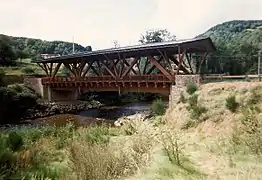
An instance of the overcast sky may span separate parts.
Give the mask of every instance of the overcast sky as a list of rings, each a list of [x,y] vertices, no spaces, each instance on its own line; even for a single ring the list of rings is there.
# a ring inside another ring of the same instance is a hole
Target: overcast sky
[[[21,36],[37,38],[48,40],[57,40],[72,41],[73,34],[76,42],[85,46],[90,44],[93,49],[97,49],[113,47],[113,41],[117,40],[121,46],[137,44],[140,35],[148,29],[157,28],[166,28],[178,38],[190,38],[204,32],[211,27],[219,23],[226,21],[238,19],[250,20],[251,19],[262,19],[262,0],[166,0],[0,0],[0,33],[15,36]]]

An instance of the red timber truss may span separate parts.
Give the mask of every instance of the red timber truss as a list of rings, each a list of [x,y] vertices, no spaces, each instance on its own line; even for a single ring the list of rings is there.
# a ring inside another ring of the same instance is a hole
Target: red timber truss
[[[159,44],[159,43],[129,47],[111,49],[107,50],[94,51],[86,53],[64,56],[36,61],[39,66],[45,71],[46,77],[42,78],[42,84],[50,86],[53,88],[62,90],[73,89],[77,88],[77,89],[85,91],[116,91],[139,92],[158,92],[164,94],[169,94],[170,86],[175,83],[175,77],[179,74],[195,74],[200,72],[201,65],[204,61],[208,51],[214,47],[210,39],[202,39],[205,41],[198,45],[197,41],[192,41],[190,47],[182,43],[172,42]],[[68,77],[63,76],[58,72],[62,69],[67,69],[70,73]],[[196,61],[199,65],[196,66]],[[207,46],[208,42],[210,47]]]

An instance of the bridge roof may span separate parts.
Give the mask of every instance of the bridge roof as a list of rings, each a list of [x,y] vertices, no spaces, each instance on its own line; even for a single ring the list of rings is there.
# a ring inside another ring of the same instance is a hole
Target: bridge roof
[[[138,45],[107,49],[91,51],[72,54],[63,56],[51,57],[52,58],[34,60],[33,62],[40,63],[44,63],[68,61],[72,61],[84,59],[87,60],[101,59],[105,59],[105,55],[110,59],[122,57],[124,56],[125,58],[132,57],[151,55],[159,55],[159,50],[164,51],[168,54],[178,54],[178,47],[180,47],[182,51],[187,48],[187,52],[191,53],[208,52],[212,52],[216,50],[216,49],[211,39],[208,37],[206,38],[198,38],[182,40],[154,43],[144,44]]]

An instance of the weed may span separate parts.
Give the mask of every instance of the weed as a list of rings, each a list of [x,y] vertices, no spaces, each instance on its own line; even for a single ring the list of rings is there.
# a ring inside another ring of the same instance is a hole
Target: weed
[[[10,132],[8,135],[7,141],[8,145],[12,151],[16,151],[20,149],[23,145],[24,143],[22,138],[21,135],[20,135],[15,132]]]
[[[169,159],[170,162],[177,165],[181,166],[181,162],[180,157],[182,152],[181,151],[180,147],[178,143],[178,137],[174,136],[171,132],[167,132],[164,134],[162,134],[162,143],[164,151],[167,155]]]
[[[237,108],[239,107],[239,103],[237,102],[236,101],[236,97],[233,95],[229,96],[226,100],[226,105],[227,109],[228,109],[232,112],[236,112]]]
[[[188,82],[186,89],[187,93],[191,95],[195,93],[196,92],[198,88],[196,84],[191,82],[189,84]]]
[[[252,153],[258,154],[262,154],[262,148],[261,150],[262,142],[262,124],[260,120],[259,120],[257,116],[258,112],[256,108],[252,107],[248,107],[248,108],[242,110],[243,117],[242,117],[241,121],[241,125],[238,126],[240,127],[235,127],[232,137],[232,141],[234,146],[243,146],[243,145],[249,149]]]
[[[109,137],[110,139],[109,132],[109,128],[103,125],[101,126],[96,126],[90,127],[87,131],[85,135],[85,140],[92,144],[108,144],[109,142]]]
[[[179,102],[182,103],[186,103],[186,99],[183,92],[180,93]]]
[[[160,116],[164,114],[165,112],[165,106],[164,102],[160,99],[156,99],[158,100],[153,101],[152,106],[152,113],[156,116]]]

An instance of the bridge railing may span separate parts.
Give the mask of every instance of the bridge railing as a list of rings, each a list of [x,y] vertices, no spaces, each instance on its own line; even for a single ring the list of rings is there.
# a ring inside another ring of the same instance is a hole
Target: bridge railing
[[[42,78],[42,82],[43,84],[50,83],[59,83],[86,82],[171,82],[166,76],[159,74],[153,74],[151,75],[141,75],[123,76],[125,77],[115,79],[115,78],[109,75],[101,76],[90,76],[82,78],[81,76],[80,78],[74,77],[46,77]]]

